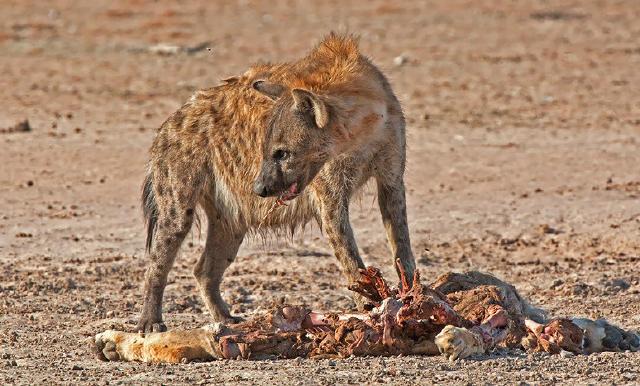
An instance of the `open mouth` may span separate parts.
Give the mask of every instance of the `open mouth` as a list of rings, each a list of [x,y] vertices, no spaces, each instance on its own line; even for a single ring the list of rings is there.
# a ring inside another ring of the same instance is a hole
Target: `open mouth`
[[[295,182],[289,186],[289,188],[279,195],[277,199],[277,202],[282,205],[286,205],[285,203],[297,197],[300,193],[298,189],[298,184],[299,183]]]

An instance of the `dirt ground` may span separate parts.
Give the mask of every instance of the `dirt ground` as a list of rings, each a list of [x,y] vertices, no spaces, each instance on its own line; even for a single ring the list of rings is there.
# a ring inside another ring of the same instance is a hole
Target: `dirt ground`
[[[501,352],[452,364],[440,357],[349,358],[344,360],[228,361],[174,365],[99,362],[89,352],[85,339],[107,328],[133,329],[140,309],[145,255],[139,196],[147,154],[155,129],[197,89],[211,86],[260,59],[276,61],[297,58],[330,30],[359,33],[362,48],[388,75],[405,108],[408,122],[408,166],[406,178],[413,249],[425,279],[450,270],[480,269],[512,282],[524,295],[553,314],[607,318],[627,328],[640,328],[640,22],[640,4],[636,1],[486,1],[464,0],[420,2],[364,1],[188,1],[180,2],[130,1],[4,0],[0,6],[0,361],[0,384],[238,383],[247,384],[421,383],[456,384],[528,383],[631,384],[640,382],[640,353],[611,353],[569,358]],[[353,306],[330,248],[315,227],[292,240],[247,241],[225,277],[224,296],[237,314],[250,315],[282,300],[324,310],[347,310]],[[172,272],[165,296],[165,320],[170,328],[197,326],[209,322],[190,271],[203,248],[203,235],[191,233]],[[351,217],[364,260],[394,276],[372,187],[356,203]],[[13,126],[28,118],[30,132]]]

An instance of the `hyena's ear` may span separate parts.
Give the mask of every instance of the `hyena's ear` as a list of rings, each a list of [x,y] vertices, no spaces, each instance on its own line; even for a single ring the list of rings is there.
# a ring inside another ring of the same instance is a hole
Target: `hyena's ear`
[[[258,80],[252,83],[252,87],[256,90],[274,100],[279,98],[285,90],[285,87],[281,85],[273,83],[263,80]]]
[[[317,126],[320,128],[324,128],[329,123],[329,115],[326,103],[320,99],[317,95],[309,91],[301,89],[293,89],[292,94],[294,101],[294,109],[312,114]]]

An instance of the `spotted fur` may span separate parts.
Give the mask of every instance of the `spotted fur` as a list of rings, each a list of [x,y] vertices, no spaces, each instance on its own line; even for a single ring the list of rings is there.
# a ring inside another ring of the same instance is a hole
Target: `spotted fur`
[[[197,207],[202,208],[208,220],[207,239],[205,249],[194,270],[200,292],[215,321],[229,320],[231,316],[220,294],[219,286],[224,271],[233,260],[245,235],[294,230],[315,219],[323,229],[349,281],[355,280],[363,266],[349,221],[348,207],[351,196],[370,178],[375,177],[383,221],[388,234],[393,258],[401,261],[407,272],[412,273],[414,268],[407,223],[404,185],[405,147],[404,117],[399,103],[382,73],[359,50],[354,37],[330,34],[303,59],[288,63],[255,65],[242,75],[225,79],[220,85],[197,92],[161,126],[151,147],[148,173],[143,186],[143,206],[147,224],[147,245],[151,262],[146,273],[144,306],[138,329],[142,331],[161,331],[165,329],[162,322],[161,305],[166,280],[182,241],[191,228]],[[272,210],[274,199],[263,199],[252,192],[253,185],[275,140],[299,149],[295,171],[309,177],[304,190],[288,206]],[[306,137],[303,129],[288,128],[286,121],[296,103],[296,93],[307,95],[322,103],[324,110],[313,109],[318,135]],[[281,135],[276,139],[271,128],[275,125]],[[323,114],[324,121],[318,121],[319,114]]]

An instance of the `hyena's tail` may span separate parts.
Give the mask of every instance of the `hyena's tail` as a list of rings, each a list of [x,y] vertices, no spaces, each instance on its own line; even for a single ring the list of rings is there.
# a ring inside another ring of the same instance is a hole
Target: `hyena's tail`
[[[153,178],[152,173],[148,173],[145,178],[142,190],[142,207],[147,229],[146,248],[147,252],[149,252],[152,246],[154,233],[157,227],[158,213],[157,205],[153,188]]]

